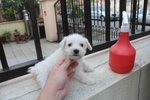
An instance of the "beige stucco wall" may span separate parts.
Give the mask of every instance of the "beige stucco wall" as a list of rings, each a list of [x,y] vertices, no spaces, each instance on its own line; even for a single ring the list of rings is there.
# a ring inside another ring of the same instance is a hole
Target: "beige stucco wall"
[[[12,33],[12,38],[13,36],[14,30],[16,29],[22,34],[26,33],[25,32],[25,28],[23,20],[20,20],[16,21],[4,22],[0,23],[0,35],[1,35],[6,31],[8,31]]]
[[[46,35],[46,39],[49,41],[56,41],[57,39],[57,35],[56,20],[55,16],[54,3],[57,1],[55,0],[51,0],[45,1],[46,0],[40,2],[41,7],[40,5],[40,7],[42,12],[42,15],[44,22],[45,31]]]

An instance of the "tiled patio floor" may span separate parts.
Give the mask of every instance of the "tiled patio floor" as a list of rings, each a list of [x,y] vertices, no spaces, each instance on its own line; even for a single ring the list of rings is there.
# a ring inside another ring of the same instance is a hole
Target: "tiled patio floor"
[[[36,59],[36,53],[35,49],[34,42],[35,41],[31,40],[30,41],[25,43],[19,44],[17,44],[14,42],[3,44],[6,56],[8,63],[9,67],[10,66],[21,63],[31,60]],[[52,43],[45,40],[47,39],[41,39],[41,45],[44,58],[45,57],[49,55],[55,51],[59,46],[59,44],[57,43]],[[0,70],[2,67],[0,62],[0,64]]]

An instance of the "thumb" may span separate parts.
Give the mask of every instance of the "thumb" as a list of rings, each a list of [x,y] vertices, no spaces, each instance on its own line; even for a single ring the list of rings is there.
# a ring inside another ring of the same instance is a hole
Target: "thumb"
[[[68,68],[71,63],[71,60],[68,58],[67,57],[63,63],[62,62],[61,68],[65,70]]]

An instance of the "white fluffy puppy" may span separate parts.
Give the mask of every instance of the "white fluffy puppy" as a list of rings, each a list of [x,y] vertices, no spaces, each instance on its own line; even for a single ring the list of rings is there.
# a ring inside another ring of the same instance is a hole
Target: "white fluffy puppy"
[[[46,59],[38,63],[33,67],[31,67],[29,68],[29,72],[36,76],[36,78],[39,82],[41,86],[42,87],[43,87],[47,79],[49,71],[50,71],[52,67],[62,59],[66,57],[68,57],[72,59],[74,59],[78,62],[78,66],[75,69],[75,78],[79,80],[81,82],[87,84],[94,84],[95,82],[94,80],[86,75],[85,72],[89,72],[94,70],[87,65],[82,57],[85,55],[87,49],[92,50],[92,48],[90,44],[87,39],[82,36],[78,34],[73,34],[63,38],[65,39],[63,39],[60,43],[60,48],[54,52],[51,56],[47,57]]]

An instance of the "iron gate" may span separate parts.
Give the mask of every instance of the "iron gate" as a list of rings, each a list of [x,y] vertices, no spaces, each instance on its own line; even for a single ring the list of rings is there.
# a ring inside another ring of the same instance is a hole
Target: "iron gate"
[[[122,11],[126,10],[128,14],[129,18],[130,25],[131,31],[131,38],[133,39],[142,36],[138,34],[144,31],[145,31],[146,21],[146,12],[148,0],[58,0],[55,5],[55,9],[57,18],[57,24],[59,40],[60,40],[66,35],[74,33],[78,33],[83,35],[88,38],[89,41],[92,45],[94,49],[93,52],[97,50],[100,50],[106,48],[110,46],[115,42],[118,37],[120,28],[122,21]],[[140,12],[136,9],[140,9],[143,8],[143,16],[145,13],[145,17],[144,15],[143,18],[141,25],[141,30],[137,31],[138,29],[138,25],[141,23],[138,23],[138,12]],[[143,7],[138,6],[142,3],[143,3]],[[145,35],[147,34],[142,34]]]

